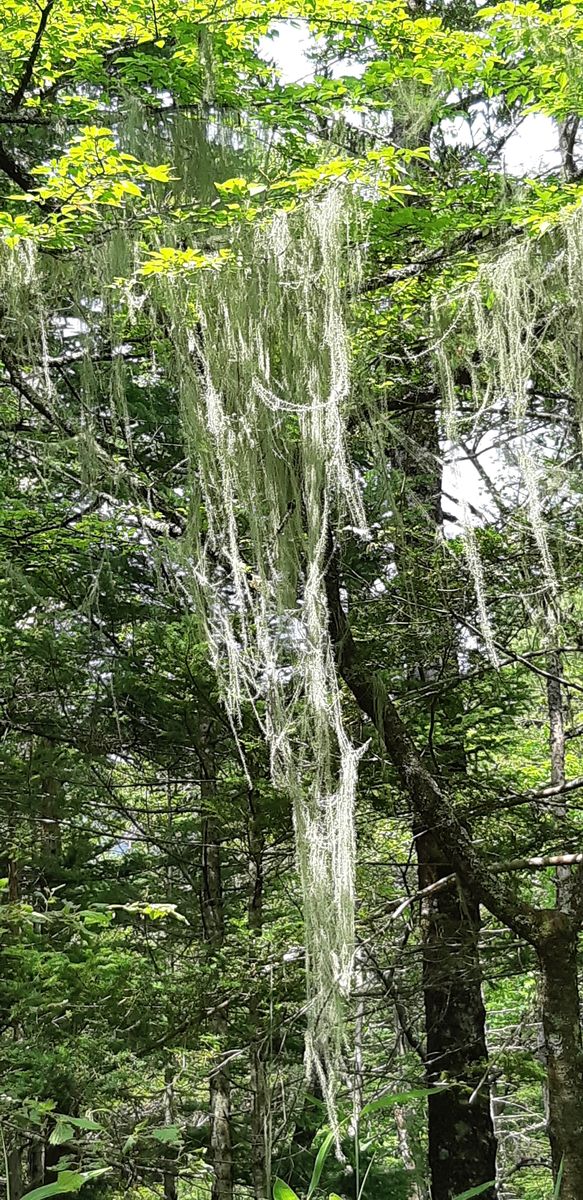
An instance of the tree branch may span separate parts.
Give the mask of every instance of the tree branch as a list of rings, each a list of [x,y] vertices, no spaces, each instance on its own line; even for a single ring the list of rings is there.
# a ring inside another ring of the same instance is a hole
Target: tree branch
[[[522,229],[515,227],[510,227],[502,231],[496,227],[476,231],[472,236],[464,235],[448,246],[441,247],[424,255],[417,260],[389,270],[382,275],[365,281],[360,288],[360,292],[366,294],[408,278],[418,277],[447,260],[453,255],[462,251],[469,251],[475,249],[479,244],[493,240],[502,233],[508,239],[521,235]]]
[[[42,40],[55,0],[48,0],[42,12],[35,37],[19,83],[15,91],[8,101],[8,109],[13,112],[18,109],[24,97],[33,75],[34,67],[40,51]]]
[[[490,865],[489,870],[494,875],[521,870],[537,870],[555,866],[568,866],[579,865],[583,863],[583,853],[567,853],[551,855],[517,858],[504,863],[495,863]],[[457,878],[456,873],[450,873],[405,899],[396,908],[392,914],[392,921],[396,919],[417,901],[440,892],[450,886]]]
[[[0,170],[15,183],[25,192],[30,192],[37,186],[37,182],[33,176],[20,164],[19,164],[10,151],[8,151],[4,144],[0,140]]]
[[[538,944],[539,934],[536,910],[522,901],[500,881],[495,883],[490,864],[475,850],[470,833],[460,820],[451,801],[422,763],[418,751],[377,673],[369,671],[362,663],[341,603],[337,552],[332,546],[326,576],[330,631],[340,673],[357,702],[378,731],[403,787],[410,797],[415,811],[428,829],[432,829],[444,853],[469,891],[506,925],[533,945]]]
[[[549,785],[536,789],[531,789],[527,792],[513,794],[496,802],[480,806],[472,810],[472,816],[494,814],[502,809],[508,809],[568,793],[583,787],[583,776],[579,776],[562,784]]]

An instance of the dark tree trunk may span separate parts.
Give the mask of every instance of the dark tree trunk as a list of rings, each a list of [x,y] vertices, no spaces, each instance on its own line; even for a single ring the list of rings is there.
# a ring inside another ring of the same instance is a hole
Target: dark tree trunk
[[[542,1014],[547,1065],[549,1112],[548,1129],[555,1180],[562,1169],[560,1200],[580,1200],[583,1196],[583,1057],[577,965],[577,930],[574,923],[564,914],[554,911],[544,913],[543,930],[538,949],[541,970]]]
[[[252,962],[250,966],[250,976],[254,984],[249,1004],[249,1019],[251,1035],[249,1053],[250,1078],[252,1102],[251,1115],[251,1173],[255,1200],[268,1200],[270,1193],[269,1162],[269,1093],[265,1062],[265,1047],[262,1029],[260,996]],[[249,882],[248,923],[251,934],[250,949],[255,961],[254,940],[261,935],[263,924],[263,894],[264,888],[263,871],[264,839],[260,814],[257,807],[257,799],[251,789],[249,796]]]
[[[42,1137],[37,1137],[30,1141],[28,1148],[28,1177],[29,1189],[33,1190],[42,1185],[44,1177],[44,1143]]]
[[[559,649],[552,649],[547,656],[547,702],[549,725],[550,780],[552,785],[559,787],[565,785],[566,775],[565,763],[566,743],[564,701],[561,679],[563,672],[563,657]],[[556,909],[571,915],[576,909],[581,888],[581,871],[565,864],[556,867]],[[558,829],[565,824],[568,814],[568,798],[559,794],[556,798],[553,809]]]
[[[209,1078],[210,1134],[210,1146],[213,1169],[212,1200],[233,1200],[233,1155],[231,1121],[231,1085],[229,1069],[224,1049],[228,1036],[228,1020],[221,1007],[215,1014],[212,1023],[212,1029],[217,1038],[220,1047],[216,1063]],[[214,816],[208,816],[203,823],[203,848],[201,910],[205,937],[214,951],[220,951],[224,941],[224,920],[220,837],[218,825]]]
[[[56,1168],[58,1163],[63,1156],[63,1146],[53,1146],[48,1139],[48,1132],[44,1143],[43,1165],[43,1185],[54,1183],[57,1175]]]
[[[22,1164],[21,1149],[19,1145],[14,1144],[6,1150],[7,1175],[7,1194],[10,1200],[21,1200],[23,1192]]]
[[[425,902],[422,917],[422,967],[428,1074],[431,1084],[445,1078],[453,1084],[445,1094],[428,1097],[428,1145],[432,1200],[444,1200],[496,1177],[496,1137],[491,1113],[487,1069],[487,1048],[479,946],[480,918],[479,905],[459,885],[457,889],[446,889]],[[441,458],[435,402],[411,412],[405,420],[405,443],[398,450],[398,464],[407,484],[407,510],[403,514],[404,536],[403,567],[423,572],[443,526]],[[453,871],[437,839],[426,827],[413,800],[412,809],[420,891]],[[457,634],[453,622],[445,617],[440,630],[436,630],[432,646],[433,663],[427,659],[427,647],[420,647],[416,673],[426,683],[443,675],[442,665],[448,661],[452,685],[457,683]],[[458,736],[442,737],[437,752],[430,737],[427,750],[441,776],[465,774],[467,765],[464,745]],[[448,691],[442,684],[432,703],[431,727],[438,716],[449,734],[460,714],[455,686]],[[427,545],[419,547],[419,514],[421,509],[421,529],[426,529]],[[414,538],[407,535],[407,521],[413,517]],[[485,1199],[495,1196],[493,1188]]]
[[[489,1088],[485,1078],[487,1071],[487,1049],[485,1035],[485,1011],[482,997],[479,946],[480,917],[478,905],[458,888],[448,888],[425,901],[422,919],[423,951],[423,983],[426,1035],[426,1061],[429,1086],[445,1081],[451,1085],[442,1093],[430,1096],[428,1102],[428,1145],[432,1200],[449,1200],[456,1195],[496,1177],[496,1144],[490,1108]],[[431,834],[423,833],[417,840],[420,887],[426,887],[450,872],[449,865],[438,865],[444,856]],[[484,1193],[485,1200],[494,1200],[495,1190]]]

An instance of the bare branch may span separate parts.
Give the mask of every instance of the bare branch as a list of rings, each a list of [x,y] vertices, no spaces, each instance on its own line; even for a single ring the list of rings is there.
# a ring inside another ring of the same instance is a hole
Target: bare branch
[[[583,864],[583,853],[567,853],[551,855],[517,858],[504,863],[495,863],[490,865],[489,869],[492,875],[496,875],[521,870],[534,871],[555,866],[571,866]],[[455,872],[447,875],[402,901],[392,913],[392,919],[395,920],[404,912],[417,901],[440,892],[450,886],[458,878]]]
[[[562,795],[576,790],[583,787],[583,776],[578,776],[562,784],[549,785],[533,789],[523,793],[517,793],[472,810],[472,815],[477,816],[495,813],[503,808],[508,809]]]

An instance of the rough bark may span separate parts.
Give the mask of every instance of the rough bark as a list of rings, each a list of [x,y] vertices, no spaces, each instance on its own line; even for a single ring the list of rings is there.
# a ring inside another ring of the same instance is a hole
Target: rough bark
[[[428,1150],[433,1200],[445,1200],[496,1177],[496,1142],[491,1114],[487,1070],[488,1056],[485,1033],[485,1010],[482,997],[479,946],[480,917],[478,904],[470,895],[454,887],[425,899],[422,916],[423,948],[423,982],[426,1036],[426,1065],[429,1086],[447,1080],[451,1085],[444,1093],[429,1096]],[[443,856],[434,837],[426,832],[417,841],[420,883],[426,886],[448,873],[449,865],[436,865]],[[483,1193],[487,1200],[493,1200],[495,1191]]]
[[[580,1200],[583,1195],[583,1059],[577,965],[577,925],[565,914],[555,911],[548,911],[541,915],[541,935],[538,950],[541,972],[542,1014],[547,1065],[549,1109],[548,1129],[555,1180],[562,1169],[561,1200]]]
[[[214,1173],[211,1196],[213,1200],[232,1200],[233,1190],[232,1138],[231,1131],[231,1088],[228,1068],[221,1062],[216,1068],[211,1076],[209,1085],[211,1116],[211,1134],[210,1141]],[[226,1024],[222,1019],[215,1027],[219,1036],[226,1033]]]
[[[549,748],[552,786],[563,787],[566,779],[565,762],[566,741],[562,681],[562,655],[558,649],[554,649],[547,655],[547,699],[549,726]],[[556,871],[556,907],[563,912],[571,915],[575,910],[580,887],[580,870],[567,865],[558,865]],[[567,796],[563,797],[559,794],[554,807],[554,812],[559,825],[566,820],[568,809]]]
[[[251,1034],[249,1055],[250,1059],[250,1078],[252,1102],[251,1117],[251,1173],[255,1200],[267,1200],[270,1194],[269,1109],[269,1092],[265,1061],[265,1042],[261,1027],[260,998],[255,987],[249,1002],[249,1018]],[[253,941],[261,935],[263,924],[263,874],[264,838],[256,798],[251,789],[249,797],[249,888],[248,921],[251,936],[250,953],[255,958]]]
[[[10,857],[8,864],[8,895],[10,903],[17,903],[20,899],[20,883],[18,867],[14,858]]]
[[[23,1192],[22,1162],[21,1149],[19,1145],[13,1143],[6,1151],[7,1179],[7,1194],[10,1200],[21,1200]]]
[[[43,1140],[40,1136],[36,1136],[29,1141],[27,1158],[28,1162],[28,1180],[30,1191],[42,1185],[44,1177],[44,1144]]]
[[[210,1132],[210,1147],[213,1169],[212,1200],[233,1200],[233,1153],[231,1123],[231,1085],[229,1068],[222,1048],[227,1040],[228,1022],[224,1012],[220,1009],[213,1018],[213,1031],[221,1048],[209,1080]],[[224,921],[220,837],[216,819],[209,814],[203,822],[203,848],[201,908],[205,936],[213,951],[219,952],[224,942]]]
[[[433,1200],[443,1200],[495,1177],[497,1141],[490,1109],[487,1069],[486,1017],[482,994],[482,977],[479,948],[480,906],[459,882],[457,888],[450,888],[425,899],[421,916],[422,964],[428,1077],[431,1083],[445,1077],[454,1085],[448,1094],[428,1097],[428,1152]],[[424,573],[426,556],[419,544],[419,530],[426,531],[428,555],[443,530],[441,453],[436,415],[437,397],[429,393],[427,405],[413,408],[404,418],[406,440],[396,448],[397,460],[408,488],[407,501],[411,514],[404,513],[404,569],[416,563]],[[437,750],[430,732],[427,750],[440,777],[458,777],[467,773],[466,747],[454,731],[459,713],[458,692],[441,687],[431,702],[431,730],[437,717],[446,731]],[[412,808],[420,892],[453,871],[437,838],[425,827],[421,813]],[[457,680],[457,634],[453,622],[446,619],[435,632],[434,647],[429,659],[423,646],[415,670],[424,684],[437,683],[447,661],[454,684]],[[407,516],[412,517],[413,537],[408,536]]]
[[[559,144],[563,177],[568,183],[576,180],[578,176],[578,168],[576,160],[576,144],[581,118],[575,113],[558,122]]]

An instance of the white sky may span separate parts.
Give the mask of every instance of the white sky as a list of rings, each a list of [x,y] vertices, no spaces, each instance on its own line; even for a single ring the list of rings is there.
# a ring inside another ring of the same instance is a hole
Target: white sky
[[[503,157],[504,164],[510,175],[537,173],[560,166],[557,141],[557,128],[552,120],[540,114],[532,114],[522,122],[520,129],[508,140]],[[283,83],[308,82],[313,74],[313,67],[306,55],[311,40],[305,24],[298,22],[280,21],[273,24],[278,36],[263,39],[262,50],[264,57],[274,60],[278,66]],[[452,141],[463,137],[464,121],[449,122]],[[359,73],[359,64],[350,64],[348,69],[355,74]],[[345,61],[337,73],[346,73],[347,66]]]

